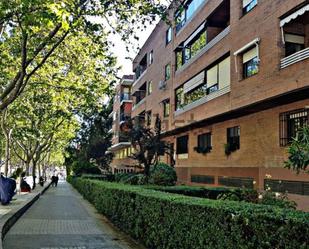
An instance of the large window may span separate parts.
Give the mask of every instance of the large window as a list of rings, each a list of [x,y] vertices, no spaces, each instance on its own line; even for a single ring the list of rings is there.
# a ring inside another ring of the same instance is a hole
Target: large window
[[[243,0],[243,14],[245,14],[252,10],[257,4],[258,2],[258,0]]]
[[[182,109],[183,107],[200,99],[205,96],[210,94],[216,91],[224,88],[230,85],[230,57],[228,57],[211,67],[202,72],[197,75],[180,87],[175,91],[175,106],[176,110]]]
[[[201,5],[205,0],[189,0],[191,1],[187,1],[184,5],[180,6],[179,10],[177,11],[175,15],[176,27],[176,32],[178,32],[184,25],[189,19],[191,19],[195,12]]]
[[[289,144],[296,135],[299,129],[305,125],[309,125],[309,110],[307,109],[301,109],[292,111],[288,112],[282,113],[280,115],[280,146],[285,146]]]
[[[243,77],[246,78],[254,75],[258,73],[259,67],[259,60],[258,55],[257,46],[253,46],[255,47],[251,49],[243,54]]]
[[[171,100],[167,99],[163,101],[163,115],[164,117],[168,117],[170,113],[170,101]]]
[[[212,148],[211,141],[211,133],[209,132],[207,133],[203,133],[205,134],[198,135],[198,143],[196,148],[195,148],[198,153],[205,153],[210,152]]]
[[[206,27],[204,22],[183,44],[176,50],[176,70],[180,68],[182,65],[186,63],[200,51],[207,43],[207,32]]]
[[[285,36],[285,56],[288,56],[293,54],[304,49],[305,47],[305,36],[301,35],[290,34],[286,33]]]
[[[177,139],[176,154],[187,154],[188,152],[188,135],[186,135],[184,136],[178,137]]]
[[[170,26],[166,32],[166,45],[170,43],[172,40],[172,36],[173,30],[171,26]]]
[[[171,77],[171,64],[170,63],[166,65],[165,68],[165,79],[166,81],[170,79]]]
[[[236,126],[227,129],[227,148],[229,152],[235,151],[239,149],[240,149],[240,126]]]

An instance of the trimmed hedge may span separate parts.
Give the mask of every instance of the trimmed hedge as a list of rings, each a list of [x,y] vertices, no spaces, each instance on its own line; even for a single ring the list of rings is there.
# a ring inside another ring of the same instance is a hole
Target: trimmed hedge
[[[234,194],[237,198],[237,200],[242,201],[255,202],[258,198],[258,194],[256,190],[250,189],[235,188],[217,187],[208,187],[188,186],[184,186],[178,185],[180,186],[146,186],[146,188],[148,188],[160,191],[171,193],[184,195],[194,197],[206,198],[215,200],[219,197],[225,194]]]
[[[76,178],[68,178],[72,185],[103,214],[107,216],[111,221],[133,237],[143,242],[148,249],[175,249],[238,248],[242,249],[253,248],[276,248],[295,249],[308,248],[309,242],[309,213],[294,211],[263,205],[255,205],[243,202],[212,200],[171,194],[135,186]]]

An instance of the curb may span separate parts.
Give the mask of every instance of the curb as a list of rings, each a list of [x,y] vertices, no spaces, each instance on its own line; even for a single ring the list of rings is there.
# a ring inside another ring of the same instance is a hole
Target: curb
[[[38,200],[40,196],[44,194],[46,190],[50,187],[51,183],[48,183],[48,185],[34,196],[33,198],[29,200],[21,207],[16,211],[16,210],[10,212],[4,215],[0,222],[0,228],[1,238],[0,245],[0,249],[3,249],[3,247],[2,243],[5,236],[10,229],[16,222],[32,205],[34,203]]]

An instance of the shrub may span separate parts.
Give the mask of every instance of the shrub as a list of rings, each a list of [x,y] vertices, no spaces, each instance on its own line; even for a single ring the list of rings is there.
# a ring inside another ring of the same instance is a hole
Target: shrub
[[[196,249],[215,248],[239,248],[243,249],[256,248],[284,248],[288,249],[301,248],[305,249],[309,243],[309,214],[292,210],[281,209],[277,207],[258,205],[242,202],[225,201],[196,198],[161,192],[141,187],[78,178],[71,180],[74,187],[87,199],[94,204],[97,209],[123,230],[133,237],[142,241],[147,248],[174,249],[183,249],[192,248]]]
[[[177,176],[174,168],[162,162],[160,162],[157,164],[152,166],[150,171],[150,175],[149,182],[151,184],[168,186],[175,185],[175,184],[177,180]]]
[[[90,174],[101,174],[101,172],[99,168],[95,165],[89,162],[83,161],[74,161],[71,166],[73,171],[75,175]]]
[[[178,194],[189,196],[196,197],[206,198],[215,200],[220,198],[224,199],[225,196],[227,200],[228,195],[232,196],[233,195],[235,199],[236,200],[241,201],[245,201],[256,202],[257,200],[258,195],[256,190],[248,189],[233,188],[217,187],[208,187],[186,186],[173,186],[167,187],[155,186],[151,186],[147,188],[149,188],[160,191]]]
[[[283,193],[275,193],[268,191],[265,192],[259,196],[259,203],[261,204],[268,205],[272,205],[283,208],[292,209],[296,209],[296,205],[297,206],[295,202],[288,199],[287,194]]]

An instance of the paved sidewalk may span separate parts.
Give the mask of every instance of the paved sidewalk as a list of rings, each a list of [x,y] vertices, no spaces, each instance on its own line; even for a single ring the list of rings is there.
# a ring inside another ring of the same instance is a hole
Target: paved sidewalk
[[[105,218],[98,214],[92,206],[81,197],[79,193],[75,190],[66,182],[60,182],[57,188],[52,187],[43,195],[40,198],[16,223],[6,235],[3,244],[5,249],[85,249],[144,249],[131,240],[125,235],[113,227]]]

